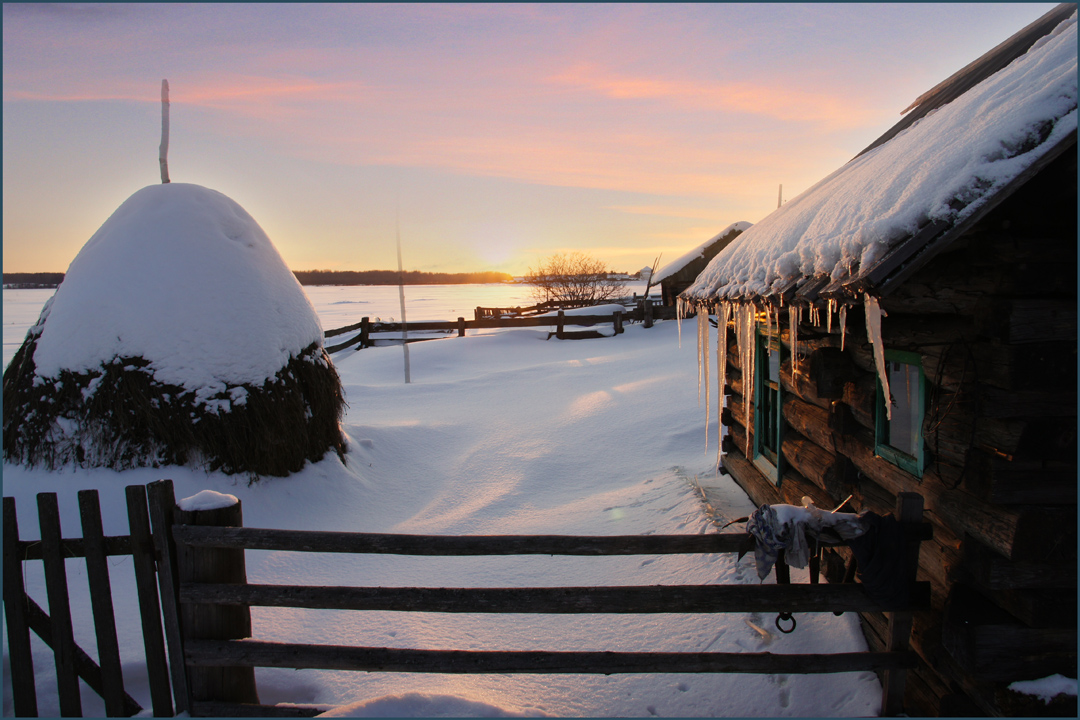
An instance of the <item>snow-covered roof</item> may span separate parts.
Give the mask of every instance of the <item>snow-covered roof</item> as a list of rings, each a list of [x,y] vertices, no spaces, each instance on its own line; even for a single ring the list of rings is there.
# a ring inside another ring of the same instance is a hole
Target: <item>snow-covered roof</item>
[[[262,384],[309,345],[322,342],[322,324],[303,290],[257,222],[235,202],[219,192],[191,184],[171,183],[144,187],[124,202],[86,243],[70,265],[64,279],[43,310],[34,360],[38,377],[55,379],[61,370],[82,371],[93,369],[118,357],[143,357],[158,381],[212,394],[226,385]]]
[[[652,279],[655,284],[679,272],[689,264],[695,260],[705,257],[706,250],[716,242],[734,231],[742,232],[751,227],[751,222],[739,221],[728,226],[702,244],[661,268]]]
[[[717,255],[683,296],[696,301],[774,297],[812,282],[816,292],[850,297],[879,290],[895,270],[914,258],[930,243],[938,243],[992,205],[990,201],[1030,169],[1075,144],[1077,121],[1077,34],[1075,5],[1068,18],[1043,33],[1026,52],[1008,63],[953,99],[924,112],[921,118],[898,132],[892,131],[851,161],[753,226]]]

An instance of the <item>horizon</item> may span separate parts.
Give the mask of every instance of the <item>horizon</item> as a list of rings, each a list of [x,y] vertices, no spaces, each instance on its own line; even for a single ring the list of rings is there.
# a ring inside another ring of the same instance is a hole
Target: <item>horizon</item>
[[[551,254],[579,249],[622,273],[675,260],[734,222],[758,222],[777,207],[778,187],[788,201],[840,167],[898,121],[912,100],[1046,12],[1053,4],[915,4],[308,5],[4,4],[4,266],[10,272],[62,272],[98,228],[131,193],[158,180],[162,78],[171,84],[169,167],[172,182],[205,185],[233,198],[262,226],[289,267],[332,269],[395,267],[395,234],[400,233],[406,269],[423,272],[502,272],[517,276]]]

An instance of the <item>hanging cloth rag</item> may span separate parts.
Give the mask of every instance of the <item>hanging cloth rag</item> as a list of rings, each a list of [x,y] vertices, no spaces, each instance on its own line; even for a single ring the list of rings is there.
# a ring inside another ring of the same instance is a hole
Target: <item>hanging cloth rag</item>
[[[747,522],[746,531],[755,538],[755,561],[759,579],[764,580],[775,565],[779,551],[784,549],[786,565],[798,568],[806,568],[810,557],[810,547],[806,538],[807,534],[816,539],[832,543],[857,537],[866,531],[859,517],[850,513],[828,512],[815,507],[809,498],[803,498],[803,507],[781,504],[771,506],[763,505],[751,515]]]

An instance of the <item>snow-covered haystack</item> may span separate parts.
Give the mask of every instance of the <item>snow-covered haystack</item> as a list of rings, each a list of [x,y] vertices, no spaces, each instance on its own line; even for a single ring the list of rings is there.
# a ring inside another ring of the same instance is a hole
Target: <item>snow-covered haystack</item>
[[[322,326],[307,296],[262,229],[238,204],[221,193],[196,185],[171,183],[145,187],[123,203],[82,248],[3,375],[3,454],[7,461],[56,468],[68,464],[119,469],[184,464],[249,475],[288,475],[333,449],[344,459],[345,441],[339,425],[345,402],[338,375],[322,346]]]

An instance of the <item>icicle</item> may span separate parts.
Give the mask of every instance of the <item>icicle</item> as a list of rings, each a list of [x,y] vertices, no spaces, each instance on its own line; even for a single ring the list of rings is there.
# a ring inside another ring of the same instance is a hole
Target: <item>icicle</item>
[[[740,359],[740,367],[742,371],[743,385],[744,427],[747,428],[745,454],[750,458],[750,409],[753,401],[755,349],[754,334],[754,307],[750,302],[739,306],[736,316],[736,333]]]
[[[704,372],[701,366],[701,361],[702,353],[706,352],[702,346],[705,343],[701,336],[704,329],[701,325],[702,317],[707,317],[700,307],[698,309],[698,407],[701,407],[701,380],[704,375]]]
[[[682,322],[685,318],[686,307],[687,303],[682,297],[677,297],[677,324],[678,346],[681,350],[681,334]]]
[[[835,307],[835,300],[830,298],[827,302],[827,333],[831,334],[832,330],[832,318]]]
[[[766,324],[766,336],[771,338],[773,332],[772,328],[773,328],[772,322],[773,318],[773,309],[771,304],[765,304]],[[767,356],[771,356],[771,343],[766,343]],[[779,318],[777,314],[777,325],[779,325]]]
[[[864,292],[864,298],[867,334],[872,344],[875,363],[880,381],[882,385],[885,402],[887,419],[891,420],[891,407],[892,403],[887,371],[884,356],[884,349],[882,341],[881,318],[887,315],[880,307],[877,299]]]
[[[707,306],[702,306],[699,311],[704,320],[701,322],[702,342],[702,357],[703,379],[705,387],[705,402],[706,412],[705,435],[705,454],[708,454],[709,444],[709,429],[711,405],[711,391],[709,345],[709,310]]]
[[[724,429],[721,420],[725,395],[727,372],[727,325],[730,312],[730,304],[725,301],[721,301],[717,309],[718,328],[717,347],[717,387],[718,429],[716,471],[719,472],[721,457],[722,442]]]
[[[843,351],[845,346],[846,324],[847,304],[840,306],[838,319],[841,327],[841,351]]]
[[[794,383],[798,358],[798,351],[797,347],[798,337],[798,326],[801,319],[801,306],[789,306],[788,309],[790,333],[791,335],[792,382]]]

